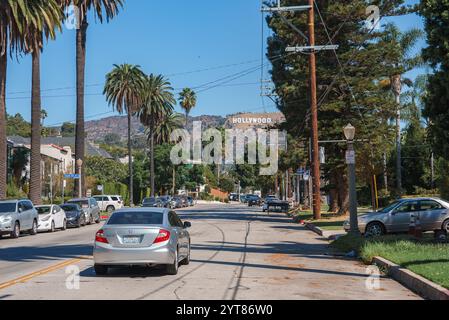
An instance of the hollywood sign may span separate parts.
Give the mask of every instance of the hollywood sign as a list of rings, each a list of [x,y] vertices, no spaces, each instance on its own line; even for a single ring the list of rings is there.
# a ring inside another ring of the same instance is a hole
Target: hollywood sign
[[[273,122],[272,118],[232,118],[232,123],[235,124],[269,124],[273,123]]]

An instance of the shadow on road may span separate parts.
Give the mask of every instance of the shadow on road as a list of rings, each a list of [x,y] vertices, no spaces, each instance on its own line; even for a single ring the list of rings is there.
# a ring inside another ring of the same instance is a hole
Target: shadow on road
[[[2,261],[22,262],[26,262],[40,260],[47,260],[70,259],[76,258],[80,256],[87,256],[92,255],[93,250],[91,245],[57,245],[55,246],[35,247],[35,246],[0,248],[0,256]]]

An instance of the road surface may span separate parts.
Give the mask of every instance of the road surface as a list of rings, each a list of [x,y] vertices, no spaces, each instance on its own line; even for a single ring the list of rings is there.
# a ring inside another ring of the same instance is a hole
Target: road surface
[[[108,276],[98,277],[93,270],[92,253],[92,240],[100,225],[35,236],[24,236],[19,239],[3,238],[0,242],[0,299],[73,299],[78,300],[101,299],[169,299],[215,299],[219,300],[260,299],[265,300],[276,299],[359,299],[363,300],[380,299],[421,299],[396,281],[381,276],[379,286],[372,286],[365,266],[357,261],[329,256],[326,242],[313,233],[293,223],[284,214],[263,214],[259,208],[249,208],[240,204],[202,204],[177,211],[184,220],[191,221],[192,259],[189,266],[181,266],[177,276],[165,275],[162,269],[154,268],[126,268],[112,269]]]

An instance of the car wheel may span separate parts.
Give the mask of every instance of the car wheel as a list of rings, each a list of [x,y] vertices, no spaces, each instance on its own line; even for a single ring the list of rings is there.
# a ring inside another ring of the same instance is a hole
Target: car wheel
[[[94,221],[93,218],[93,217],[91,214],[89,217],[88,225],[92,225]]]
[[[101,217],[99,213],[97,220],[96,218],[95,223],[98,224],[101,222]]]
[[[109,214],[113,212],[114,210],[115,212],[115,210],[114,206],[108,206],[106,210]]]
[[[386,233],[385,230],[384,226],[380,223],[378,222],[373,222],[369,224],[368,225],[366,228],[366,234],[370,236],[381,236],[385,234]]]
[[[37,233],[37,223],[35,219],[33,222],[32,229],[30,230],[30,234],[32,235],[36,235]]]
[[[95,263],[94,268],[96,275],[106,275],[108,272],[108,267],[103,265],[99,265],[96,264]]]
[[[86,220],[84,214],[81,219],[81,216],[80,218],[80,222],[82,218],[82,223],[80,223],[83,228],[86,224]]]
[[[449,233],[449,220],[446,220],[443,224],[442,230],[446,232],[447,233]]]
[[[20,237],[20,226],[19,222],[16,222],[14,226],[14,228],[12,232],[11,233],[11,238],[15,238],[15,239]]]
[[[179,267],[178,258],[178,249],[175,253],[175,257],[174,262],[173,264],[170,264],[166,266],[166,273],[170,275],[176,275],[178,272],[178,265]]]
[[[64,219],[62,229],[64,232],[67,228],[67,223],[66,219]]]
[[[51,227],[49,231],[52,233],[55,232],[55,224],[53,220],[51,223]]]

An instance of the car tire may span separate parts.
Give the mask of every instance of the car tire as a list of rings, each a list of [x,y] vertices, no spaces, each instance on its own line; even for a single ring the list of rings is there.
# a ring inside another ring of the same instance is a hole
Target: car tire
[[[38,221],[34,220],[33,221],[32,229],[30,231],[30,235],[36,235],[38,233],[37,228],[37,222]]]
[[[86,219],[84,215],[83,216],[82,220],[83,222],[81,224],[82,227],[86,226]],[[81,221],[81,216],[80,219]]]
[[[189,265],[190,263],[190,259],[191,253],[190,242],[188,248],[188,253],[187,257],[183,260],[181,262],[182,265]]]
[[[178,249],[175,253],[175,258],[173,263],[166,266],[166,273],[170,275],[177,275],[178,271],[179,264],[178,261]]]
[[[368,224],[366,228],[366,234],[370,236],[381,236],[386,234],[386,232],[385,228],[383,224],[379,222],[372,222]]]
[[[65,231],[67,228],[67,221],[68,220],[64,219],[62,229],[60,230]]]
[[[96,275],[100,276],[105,275],[108,273],[108,268],[107,266],[95,264],[94,267],[94,268]]]
[[[449,234],[449,219],[445,221],[442,226],[442,230],[445,232],[447,233],[445,234]]]
[[[11,233],[11,238],[12,238],[16,239],[20,237],[20,226],[19,222],[15,222],[14,228],[12,232]]]
[[[50,233],[54,233],[55,231],[55,224],[53,220],[51,223],[51,226],[49,231]]]
[[[99,213],[97,220],[96,218],[95,223],[98,224],[101,222],[101,217]]]
[[[107,207],[106,210],[109,214],[110,214],[115,211],[115,207],[111,205]]]
[[[94,222],[93,217],[91,214],[89,217],[89,220],[87,224],[90,225],[92,225]]]

